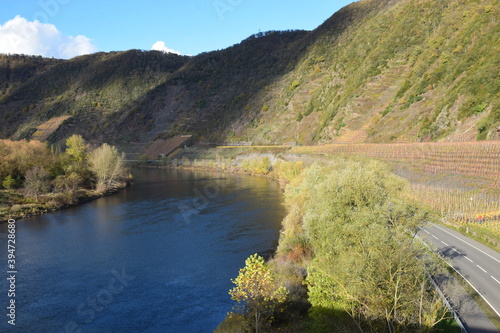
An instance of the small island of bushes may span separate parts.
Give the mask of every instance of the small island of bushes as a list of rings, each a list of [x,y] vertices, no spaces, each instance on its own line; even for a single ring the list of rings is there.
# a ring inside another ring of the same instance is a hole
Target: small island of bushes
[[[37,141],[22,141],[0,140],[0,222],[4,222],[9,219],[16,219],[47,212],[82,203],[118,190],[127,186],[131,179],[130,173],[124,165],[123,155],[119,153],[117,149],[105,143],[97,147],[92,147],[79,135],[73,135],[67,139],[64,151],[50,147],[45,143]]]

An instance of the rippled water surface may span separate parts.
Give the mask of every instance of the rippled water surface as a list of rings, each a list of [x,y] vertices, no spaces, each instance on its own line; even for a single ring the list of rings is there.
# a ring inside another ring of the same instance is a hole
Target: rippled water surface
[[[159,169],[140,169],[133,172],[136,180],[133,186],[119,193],[73,208],[16,222],[16,328],[7,324],[7,282],[4,276],[0,285],[2,315],[0,331],[25,332],[212,332],[231,308],[232,303],[227,292],[232,287],[231,278],[235,278],[246,257],[253,253],[270,254],[276,246],[281,220],[285,214],[280,191],[276,183],[263,178],[216,173],[179,171]],[[0,226],[0,253],[1,275],[7,276],[6,223]]]

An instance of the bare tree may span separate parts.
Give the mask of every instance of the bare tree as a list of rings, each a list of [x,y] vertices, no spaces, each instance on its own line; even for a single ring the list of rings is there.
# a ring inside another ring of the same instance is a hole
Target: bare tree
[[[92,171],[96,178],[96,191],[102,192],[117,186],[125,180],[126,176],[126,168],[124,167],[123,154],[119,154],[116,148],[108,145],[109,144],[103,144],[92,152],[89,159],[91,172]]]
[[[37,202],[40,195],[49,191],[50,187],[50,180],[49,175],[42,167],[36,166],[26,172],[24,184],[25,195],[34,198]]]

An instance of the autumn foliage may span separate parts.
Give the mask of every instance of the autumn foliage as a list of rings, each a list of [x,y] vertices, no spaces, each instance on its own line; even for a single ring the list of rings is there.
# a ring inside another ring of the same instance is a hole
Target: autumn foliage
[[[0,220],[31,215],[41,211],[53,210],[63,206],[75,204],[85,198],[98,196],[102,193],[120,188],[127,184],[128,172],[123,163],[123,158],[114,147],[105,144],[93,150],[80,135],[73,135],[66,140],[66,148],[65,152],[60,152],[39,141],[20,141],[0,140],[0,182],[2,189],[0,200]]]
[[[246,316],[256,332],[260,332],[262,326],[271,319],[274,312],[280,304],[286,300],[287,294],[287,290],[283,287],[277,285],[273,274],[264,259],[256,254],[254,254],[247,259],[244,268],[240,269],[238,277],[231,281],[237,286],[229,291],[232,299],[238,302],[236,311],[241,312]]]

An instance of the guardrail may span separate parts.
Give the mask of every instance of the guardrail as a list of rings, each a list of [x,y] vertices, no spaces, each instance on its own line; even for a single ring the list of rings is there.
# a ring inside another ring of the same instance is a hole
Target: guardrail
[[[458,324],[460,327],[462,333],[467,333],[465,326],[461,320],[459,316],[453,308],[453,307],[448,300],[446,296],[441,290],[433,278],[429,273],[426,273],[428,278],[431,282],[442,299],[445,305],[448,309],[453,315],[454,319]]]
[[[436,290],[442,299],[445,305],[452,314],[454,319],[460,327],[461,331],[461,333],[468,333],[466,329],[464,324],[460,318],[460,317],[451,304],[446,296],[440,288],[433,278],[430,273],[426,272],[426,274],[429,280],[433,285]],[[422,240],[419,235],[415,234],[414,237],[420,241],[427,249],[431,251],[427,243]]]

